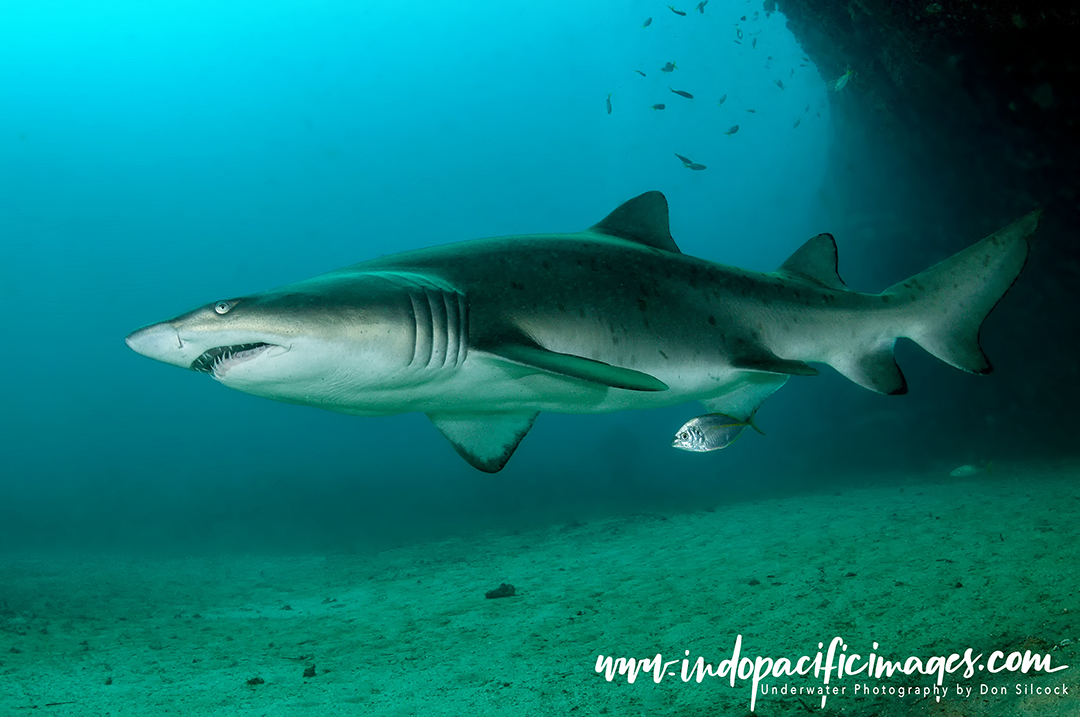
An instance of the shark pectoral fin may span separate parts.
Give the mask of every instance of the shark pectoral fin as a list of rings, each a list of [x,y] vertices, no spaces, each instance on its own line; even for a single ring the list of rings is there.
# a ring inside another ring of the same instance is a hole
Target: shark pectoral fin
[[[824,233],[816,236],[807,241],[786,260],[775,273],[806,281],[835,290],[847,290],[846,286],[838,274],[838,254],[835,241],[831,234]]]
[[[905,377],[895,361],[893,350],[895,339],[884,343],[880,344],[868,352],[831,358],[828,363],[845,377],[865,388],[882,394],[895,395],[906,394],[908,390]]]
[[[511,361],[545,371],[604,385],[609,387],[641,391],[668,391],[668,386],[657,378],[645,373],[578,356],[550,351],[541,347],[519,343],[504,343],[495,347],[482,349],[492,354]]]
[[[538,413],[459,414],[426,414],[439,430],[451,443],[456,451],[475,468],[488,473],[497,473],[503,468],[533,424]]]

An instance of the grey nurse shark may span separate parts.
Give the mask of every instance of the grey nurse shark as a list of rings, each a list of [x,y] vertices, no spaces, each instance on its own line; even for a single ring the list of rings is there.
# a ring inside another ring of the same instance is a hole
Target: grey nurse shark
[[[988,373],[992,370],[977,341],[982,322],[1021,272],[1041,213],[1037,210],[931,268],[876,295],[849,291],[837,273],[837,249],[831,234],[815,235],[771,274],[746,271],[682,254],[670,235],[666,197],[655,190],[631,199],[594,226],[575,234],[541,234],[479,239],[385,256],[262,293],[216,301],[131,333],[126,344],[144,356],[209,375],[230,388],[271,399],[367,417],[423,411],[468,462],[487,473],[501,470],[540,412],[593,413],[662,407],[699,399],[709,411],[746,419],[791,376],[816,375],[811,363],[827,364],[860,386],[885,394],[905,394],[906,382],[892,355],[896,338],[907,337],[947,364],[969,372]]]

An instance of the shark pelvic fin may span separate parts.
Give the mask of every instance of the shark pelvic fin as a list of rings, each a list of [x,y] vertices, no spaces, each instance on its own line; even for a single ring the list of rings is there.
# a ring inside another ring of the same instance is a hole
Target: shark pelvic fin
[[[847,290],[846,286],[838,273],[838,254],[835,240],[831,234],[823,233],[808,240],[783,263],[775,273],[779,275],[804,280],[833,290]]]
[[[675,253],[681,253],[670,233],[668,204],[664,195],[658,191],[650,191],[629,200],[618,207],[600,222],[590,228],[591,231]]]
[[[817,369],[802,361],[784,359],[777,356],[763,347],[755,347],[761,349],[732,357],[732,363],[733,367],[741,370],[780,374],[806,376],[813,376],[818,375]]]
[[[614,388],[641,391],[664,391],[669,389],[665,383],[646,373],[609,364],[580,356],[555,352],[527,343],[523,338],[522,342],[513,341],[500,343],[490,347],[477,347],[481,350],[507,360],[547,372],[579,379]]]
[[[500,472],[534,423],[538,413],[529,413],[463,414],[427,414],[429,418],[463,458],[477,469],[490,473]]]
[[[788,379],[787,375],[754,372],[742,374],[737,380],[728,386],[726,392],[720,396],[702,400],[701,403],[712,413],[721,413],[747,421],[756,430],[764,435],[753,422],[753,415],[769,396],[785,384]]]

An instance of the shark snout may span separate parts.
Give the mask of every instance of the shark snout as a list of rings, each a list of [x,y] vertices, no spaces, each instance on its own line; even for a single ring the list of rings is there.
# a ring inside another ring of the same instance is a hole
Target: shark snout
[[[160,361],[186,368],[190,366],[191,362],[177,331],[169,322],[150,325],[139,329],[126,336],[125,343],[138,354]]]

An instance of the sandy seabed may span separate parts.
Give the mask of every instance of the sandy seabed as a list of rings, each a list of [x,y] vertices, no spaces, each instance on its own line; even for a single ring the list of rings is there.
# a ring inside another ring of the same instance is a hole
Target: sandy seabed
[[[609,682],[596,671],[597,655],[680,660],[687,655],[715,664],[730,657],[740,634],[742,657],[812,657],[838,635],[863,661],[871,651],[893,660],[958,653],[1029,652],[1049,655],[1057,673],[946,674],[944,697],[888,694],[889,688],[932,687],[935,676],[845,677],[830,684],[847,689],[822,705],[818,695],[758,694],[756,715],[1080,715],[1080,465],[995,466],[994,472],[965,479],[914,477],[907,483],[730,504],[695,513],[637,515],[406,546],[364,554],[174,558],[18,555],[0,559],[0,715],[593,715],[749,715],[751,680],[682,681],[680,662],[658,683],[644,671],[632,685],[622,675]],[[821,677],[764,678],[768,687],[821,687]],[[507,582],[517,587],[514,597],[485,600],[485,592]],[[855,684],[886,689],[886,695],[855,692]]]

